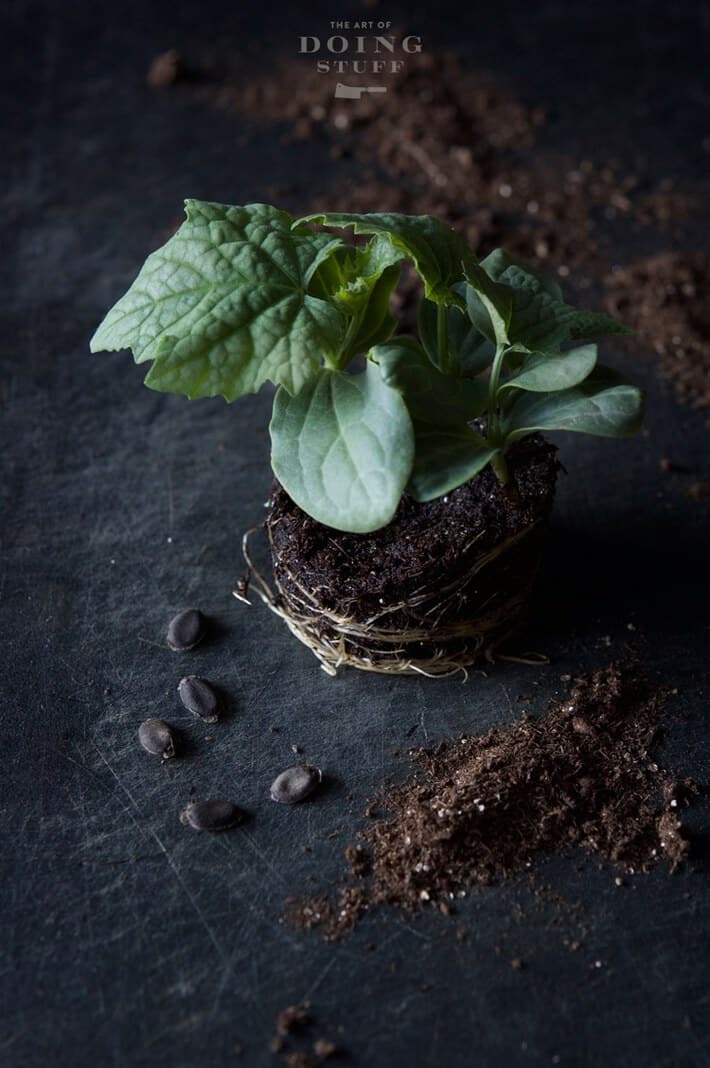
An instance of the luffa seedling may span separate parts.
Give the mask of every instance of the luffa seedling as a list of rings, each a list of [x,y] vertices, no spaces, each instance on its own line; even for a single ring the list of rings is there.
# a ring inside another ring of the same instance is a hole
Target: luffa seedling
[[[186,203],[187,220],[167,244],[150,256],[132,286],[108,314],[92,339],[91,350],[132,348],[136,362],[152,362],[145,383],[152,388],[197,397],[221,395],[229,402],[270,382],[276,386],[271,423],[271,467],[293,506],[333,531],[374,537],[391,523],[403,501],[430,503],[464,485],[490,465],[503,495],[519,493],[508,467],[519,442],[542,430],[568,430],[614,437],[637,433],[642,419],[642,393],[617,373],[597,363],[596,338],[629,332],[605,315],[576,310],[564,302],[558,285],[499,249],[480,262],[459,234],[430,216],[318,214],[294,221],[287,213],[262,204],[233,207],[191,200]],[[379,652],[370,657],[361,619],[340,611],[330,620],[339,636],[323,640],[322,606],[311,604],[312,594],[289,568],[301,595],[289,598],[275,559],[279,596],[267,598],[328,666],[347,660],[380,670]],[[405,655],[389,656],[390,670],[417,670],[410,634],[416,632],[422,662],[456,667],[500,641],[501,626],[463,627],[453,619],[456,653],[436,642],[442,614],[428,636],[420,611],[416,627],[380,628],[387,646],[405,648]],[[397,323],[389,305],[405,258],[411,261],[423,284],[416,337],[394,336]],[[462,560],[463,602],[471,554]],[[368,238],[363,244],[345,240],[344,232]],[[401,590],[404,605],[411,602],[410,590]]]

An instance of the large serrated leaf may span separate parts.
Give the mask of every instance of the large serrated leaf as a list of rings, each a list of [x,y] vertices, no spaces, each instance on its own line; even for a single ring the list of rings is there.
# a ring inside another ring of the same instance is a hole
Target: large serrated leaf
[[[369,355],[372,360],[380,366],[382,376],[387,385],[401,392],[413,418],[425,422],[442,426],[456,425],[473,419],[486,409],[488,391],[486,383],[478,380],[443,374],[433,363],[418,343],[411,338],[397,337],[372,349]]]
[[[547,392],[567,389],[575,386],[584,381],[594,369],[597,357],[597,349],[595,345],[585,345],[564,352],[548,353],[535,352],[524,357],[520,368],[516,374],[501,384],[499,392],[513,388],[534,392]]]
[[[386,525],[392,518],[410,474],[414,453],[413,431],[409,414],[400,394],[386,385],[375,365],[368,363],[366,370],[358,374],[323,370],[294,397],[281,388],[276,395],[270,428],[272,444],[272,466],[275,474],[294,501],[315,520],[337,529],[360,533],[372,531]]]
[[[325,360],[335,360],[344,336],[347,318],[336,308],[306,291],[316,269],[343,243],[331,235],[293,227],[289,214],[259,203],[237,208],[189,199],[186,203],[187,220],[165,245],[149,256],[132,286],[110,311],[90,342],[92,351],[132,348],[136,362],[156,360],[146,380],[152,388],[183,393],[191,397],[221,395],[230,401],[242,394],[255,391],[268,379],[295,393]]]
[[[394,246],[411,258],[424,284],[426,297],[434,302],[464,308],[464,299],[452,287],[463,278],[463,264],[476,264],[475,255],[462,237],[448,226],[428,215],[415,216],[393,213],[352,214],[348,213],[316,213],[305,217],[297,222],[313,222],[332,227],[352,227],[355,234],[381,234],[387,236]]]
[[[502,428],[506,445],[538,430],[564,430],[610,437],[626,437],[638,433],[642,425],[644,402],[642,391],[625,381],[622,376],[608,368],[598,365],[594,372],[581,384],[573,388],[549,394],[521,393],[504,413]]]
[[[415,423],[415,460],[407,490],[417,501],[427,501],[441,496],[468,481],[488,464],[499,450],[488,447],[478,435],[465,425],[444,428]]]

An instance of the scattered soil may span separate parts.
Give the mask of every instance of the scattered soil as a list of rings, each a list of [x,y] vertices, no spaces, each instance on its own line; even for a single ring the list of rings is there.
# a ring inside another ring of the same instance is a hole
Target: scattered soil
[[[334,78],[320,74],[301,60],[288,59],[262,77],[245,82],[242,71],[209,77],[205,70],[198,90],[213,104],[251,120],[270,121],[283,127],[283,141],[318,141],[328,146],[333,159],[352,160],[350,172],[330,193],[319,188],[306,196],[288,186],[273,186],[265,193],[299,213],[317,210],[384,211],[433,214],[457,228],[481,255],[501,246],[585,289],[602,282],[610,267],[605,235],[609,225],[653,226],[663,234],[682,235],[696,200],[668,177],[652,188],[644,174],[628,173],[615,160],[576,159],[553,151],[543,143],[544,111],[526,105],[486,75],[465,70],[455,53],[445,51],[409,56],[405,72],[377,77],[388,92],[345,101],[334,99]],[[622,270],[610,280],[611,304],[622,319],[637,325],[642,342],[659,352],[663,374],[671,378],[681,399],[699,407],[708,405],[708,334],[703,335],[699,302],[687,296],[686,288],[707,280],[707,261],[701,256],[666,255]],[[413,327],[421,282],[405,264],[403,280],[393,299],[404,329]],[[148,81],[162,86],[173,79],[173,52],[155,59]],[[367,74],[347,77],[352,85],[368,84]]]
[[[339,1047],[329,1037],[319,1036],[314,1037],[312,1033],[316,1023],[309,1001],[302,1004],[289,1006],[277,1014],[275,1025],[275,1033],[269,1043],[270,1052],[281,1057],[287,1068],[313,1068],[317,1064],[332,1059],[339,1051]],[[308,1044],[310,1051],[304,1048]]]
[[[170,49],[156,56],[150,64],[146,78],[148,85],[154,88],[170,86],[183,79],[185,74],[184,66],[180,56],[176,50]]]
[[[541,719],[525,716],[505,730],[494,730],[480,736],[467,736],[412,754],[420,772],[400,786],[385,791],[375,802],[387,816],[374,819],[347,852],[352,883],[343,886],[337,899],[314,898],[289,902],[288,916],[297,927],[320,927],[325,938],[334,941],[350,930],[364,911],[376,905],[392,905],[409,911],[427,905],[448,913],[465,887],[502,880],[519,872],[541,852],[577,847],[610,860],[629,873],[644,871],[662,860],[673,870],[688,856],[678,811],[699,790],[691,780],[677,782],[660,769],[649,752],[659,739],[659,715],[665,698],[633,669],[613,666],[575,680],[568,699],[550,708]]]
[[[706,481],[694,481],[689,487],[687,492],[689,497],[695,500],[702,501],[710,501],[710,482]]]
[[[286,60],[266,77],[244,84],[237,77],[208,92],[217,105],[248,118],[289,124],[283,140],[324,141],[334,159],[352,159],[355,170],[329,194],[320,189],[295,209],[299,212],[332,209],[365,212],[389,210],[415,214],[429,213],[454,225],[482,255],[499,245],[565,278],[574,270],[576,283],[585,289],[608,269],[600,238],[603,223],[625,218],[666,230],[686,221],[692,200],[668,178],[652,190],[642,176],[624,172],[617,161],[577,160],[538,145],[540,131],[546,121],[543,110],[526,106],[487,76],[465,70],[454,53],[444,51],[409,57],[405,72],[378,79],[389,91],[344,102],[333,97],[334,82],[296,60]],[[418,280],[411,271],[398,293],[406,325],[410,325]],[[271,190],[277,200],[292,199],[288,187]],[[368,77],[353,75],[350,84],[367,84]]]
[[[710,306],[706,297],[710,286],[710,257],[702,254],[664,253],[640,261],[628,267],[615,270],[607,280],[609,309],[636,330],[643,345],[653,348],[660,357],[662,374],[672,383],[678,398],[696,408],[707,408],[710,404]]]

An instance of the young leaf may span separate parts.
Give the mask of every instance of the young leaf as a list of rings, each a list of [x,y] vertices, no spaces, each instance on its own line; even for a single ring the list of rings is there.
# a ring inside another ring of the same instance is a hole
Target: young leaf
[[[631,436],[640,430],[643,417],[643,392],[609,369],[599,365],[587,379],[576,387],[547,395],[524,393],[518,395],[503,416],[503,429],[506,445],[537,430],[564,430],[613,437]]]
[[[309,293],[332,302],[348,316],[362,309],[376,283],[387,269],[399,263],[404,257],[404,252],[393,247],[387,238],[377,235],[366,246],[342,245],[318,266],[309,285]]]
[[[467,291],[467,309],[469,317],[479,331],[500,348],[509,344],[509,328],[513,305],[513,296],[508,287],[492,281],[480,265],[475,264],[466,266],[465,276],[469,287]]]
[[[390,521],[397,507],[411,470],[414,453],[413,431],[409,414],[400,394],[386,385],[377,367],[369,362],[364,372],[353,374],[323,369],[294,397],[282,389],[277,390],[270,428],[272,444],[272,469],[295,503],[319,522],[337,529],[363,533],[380,528]]]
[[[374,344],[388,339],[397,323],[390,310],[390,297],[400,277],[400,262],[404,257],[404,253],[393,247],[387,238],[377,235],[365,247],[347,246],[338,249],[318,267],[308,291],[332,303],[347,316],[354,328],[347,331],[337,364],[341,368],[345,367],[354,356],[365,351]]]
[[[371,290],[368,301],[361,314],[357,332],[350,343],[344,349],[346,360],[365,352],[374,345],[387,340],[391,335],[397,324],[397,320],[390,310],[390,299],[400,277],[400,266],[396,265],[386,269]]]
[[[499,450],[486,447],[486,443],[465,424],[444,428],[434,427],[415,422],[415,460],[407,490],[418,501],[427,501],[443,495],[467,481],[485,467]]]
[[[562,299],[562,291],[555,279],[545,273],[541,272],[518,260],[504,249],[496,249],[479,262],[490,278],[497,282],[511,284],[508,269],[514,268],[530,276],[541,289],[557,299]]]
[[[485,267],[495,272],[497,289],[509,293],[511,308],[507,329],[507,342],[518,351],[527,352],[556,350],[563,341],[629,334],[633,332],[606,315],[577,310],[561,301],[559,287],[551,280],[517,263],[500,249],[479,265],[478,272]],[[469,316],[482,329],[486,321],[481,295],[469,292],[468,299]],[[496,333],[498,344],[502,343]],[[489,324],[488,335],[492,332]]]
[[[221,395],[230,401],[243,394],[257,391],[267,379],[295,393],[317,370],[322,360],[335,361],[345,334],[346,318],[336,307],[307,293],[307,287],[318,266],[342,244],[336,237],[291,227],[291,216],[261,203],[237,208],[189,199],[186,203],[187,220],[165,245],[150,255],[132,286],[110,311],[91,340],[92,352],[132,347],[136,362],[156,360],[145,382],[153,388],[199,397]]]
[[[439,371],[416,341],[403,337],[397,337],[372,349],[368,356],[379,365],[383,379],[390,387],[402,393],[412,417],[418,420],[442,426],[454,425],[471,420],[485,411],[488,391],[486,383],[477,380],[446,375]]]
[[[425,287],[425,297],[437,303],[465,308],[464,298],[451,287],[462,280],[462,264],[476,265],[475,255],[462,237],[449,227],[429,215],[413,216],[395,213],[352,214],[344,213],[317,213],[303,217],[299,222],[313,222],[332,227],[352,227],[355,234],[381,234],[387,236],[394,246],[412,259]]]
[[[495,352],[494,348],[462,311],[452,306],[447,309],[447,334],[449,365],[471,376],[478,374],[491,364]],[[433,363],[438,367],[439,361],[437,327],[437,304],[422,297],[419,305],[418,318],[418,333],[423,346]]]
[[[584,381],[594,369],[597,357],[596,345],[587,345],[563,352],[551,353],[536,352],[524,357],[520,371],[500,385],[499,392],[511,388],[515,388],[535,392],[559,391],[573,387]]]

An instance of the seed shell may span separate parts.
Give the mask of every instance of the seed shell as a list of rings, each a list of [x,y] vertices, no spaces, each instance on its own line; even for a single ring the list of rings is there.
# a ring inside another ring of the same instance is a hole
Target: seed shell
[[[161,719],[153,717],[148,719],[141,724],[138,731],[138,735],[141,746],[149,753],[167,759],[174,757],[176,752],[176,740],[175,733],[170,725]]]
[[[292,804],[298,803],[306,799],[316,788],[322,780],[322,774],[319,768],[309,765],[298,765],[287,769],[278,776],[271,785],[270,792],[271,799],[279,803]]]
[[[172,650],[178,652],[190,651],[205,637],[207,620],[199,609],[190,608],[182,611],[169,622],[167,633],[167,643]]]
[[[210,799],[203,801],[189,802],[180,814],[180,820],[183,824],[197,831],[205,831],[216,832],[229,829],[239,824],[243,819],[243,812],[233,802],[217,799]]]
[[[189,711],[207,723],[214,723],[219,719],[220,705],[219,694],[208,680],[192,675],[181,679],[178,686],[178,693],[183,706]]]

